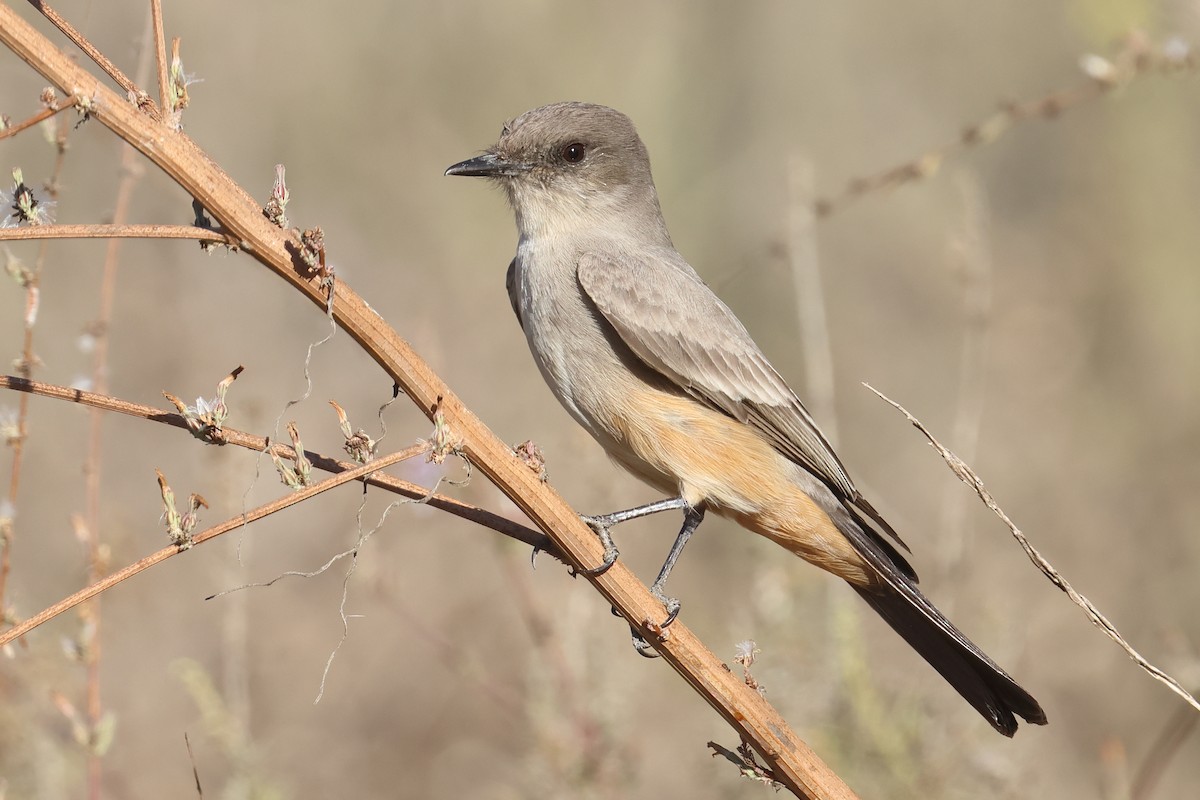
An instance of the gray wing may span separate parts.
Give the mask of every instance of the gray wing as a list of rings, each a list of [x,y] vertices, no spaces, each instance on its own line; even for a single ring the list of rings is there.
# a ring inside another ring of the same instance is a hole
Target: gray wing
[[[524,324],[521,314],[518,296],[518,290],[516,282],[516,269],[517,261],[515,256],[507,269],[506,276],[506,288],[512,308],[523,330]]]
[[[805,406],[765,357],[733,312],[710,290],[680,255],[671,248],[652,248],[637,256],[585,253],[579,260],[578,277],[581,287],[625,343],[644,362],[701,401],[760,430],[782,454],[801,465],[825,482],[837,495],[863,512],[907,549],[897,535],[861,495]]]

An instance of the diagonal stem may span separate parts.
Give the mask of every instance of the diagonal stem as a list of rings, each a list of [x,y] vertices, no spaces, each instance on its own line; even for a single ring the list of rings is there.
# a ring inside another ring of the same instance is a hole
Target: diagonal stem
[[[144,94],[119,68],[93,45],[77,30],[43,0],[29,0],[30,4],[36,8],[49,21],[56,27],[94,62],[116,83],[127,93],[137,96]]]
[[[485,509],[442,494],[430,494],[428,489],[387,474],[375,473],[364,479],[368,484],[411,499],[419,500],[432,507],[475,523],[565,561],[553,542],[543,534]],[[89,407],[122,414],[187,430],[187,424],[182,416],[153,407],[126,401],[113,397],[11,376],[0,376],[0,388],[76,403]],[[270,442],[267,438],[226,427],[221,429],[222,443],[257,451],[268,451],[286,460],[294,460],[296,453],[290,446]],[[358,468],[357,464],[332,458],[306,449],[303,455],[318,469],[335,474]]]
[[[81,90],[96,95],[94,118],[140,150],[246,245],[251,255],[333,318],[431,420],[436,415],[462,442],[462,453],[546,532],[574,567],[599,562],[601,545],[575,512],[466,406],[397,333],[345,284],[314,274],[301,257],[302,246],[293,233],[274,226],[263,214],[261,206],[183,133],[167,129],[157,117],[142,112],[77,65],[6,6],[0,4],[0,41],[49,81],[65,91]],[[664,660],[767,760],[776,778],[800,797],[853,799],[853,793],[794,732],[766,700],[737,677],[683,624],[675,624],[667,639],[656,644]],[[645,586],[620,561],[604,574],[587,576],[588,582],[633,625],[650,636],[661,606]]]
[[[388,466],[418,455],[428,449],[423,444],[383,457],[366,465],[328,478],[323,481],[234,517],[204,531],[192,538],[189,548],[237,529],[348,482],[360,479]],[[97,581],[0,634],[0,647],[25,635],[35,628],[151,567],[186,550],[177,545],[171,545]]]
[[[164,117],[169,117],[171,113],[173,104],[169,83],[161,0],[150,0],[153,34],[161,110]]]

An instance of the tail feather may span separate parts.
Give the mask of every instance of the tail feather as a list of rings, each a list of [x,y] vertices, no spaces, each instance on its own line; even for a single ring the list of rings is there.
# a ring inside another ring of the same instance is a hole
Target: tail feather
[[[1013,736],[1018,726],[1016,715],[1033,724],[1046,724],[1047,718],[1037,701],[954,626],[912,585],[897,586],[893,584],[868,588],[854,587],[868,604],[933,667],[999,732],[1009,737]]]

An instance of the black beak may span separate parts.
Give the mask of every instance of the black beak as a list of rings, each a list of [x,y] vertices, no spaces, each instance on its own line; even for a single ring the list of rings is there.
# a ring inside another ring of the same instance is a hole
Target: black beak
[[[529,166],[525,164],[506,161],[491,152],[480,156],[457,163],[446,169],[444,175],[467,176],[498,177],[514,175],[528,171]]]

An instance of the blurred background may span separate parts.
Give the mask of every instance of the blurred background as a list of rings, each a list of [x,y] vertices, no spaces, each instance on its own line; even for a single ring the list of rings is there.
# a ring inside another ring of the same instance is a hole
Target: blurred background
[[[671,579],[686,622],[729,664],[743,639],[762,650],[751,671],[788,721],[863,797],[1186,797],[1200,779],[1200,738],[1161,742],[1183,702],[1141,672],[1034,568],[1002,527],[900,416],[859,384],[867,380],[910,410],[973,466],[1032,542],[1156,664],[1199,687],[1200,439],[1200,105],[1195,74],[1146,74],[1098,99],[1016,125],[996,140],[949,155],[928,179],[856,198],[814,223],[805,217],[812,199],[935,151],[1008,101],[1029,102],[1088,82],[1079,63],[1089,53],[1112,59],[1133,30],[1151,47],[1200,37],[1200,5],[1193,0],[660,3],[167,2],[164,19],[194,80],[183,129],[247,190],[265,202],[277,162],[286,165],[292,225],[324,228],[330,262],[504,440],[540,444],[551,483],[579,510],[598,514],[654,498],[616,468],[558,406],[536,371],[503,289],[516,234],[502,195],[482,182],[443,178],[444,168],[491,145],[505,120],[543,103],[573,98],[612,105],[633,117],[650,151],[663,208],[678,248],[737,313],[829,431],[859,485],[909,542],[927,594],[1041,701],[1052,723],[1003,740],[839,582],[722,520],[707,520]],[[665,664],[639,659],[602,598],[547,557],[531,572],[528,549],[428,507],[396,507],[361,550],[352,577],[345,558],[320,575],[203,599],[217,592],[320,566],[378,525],[393,497],[348,486],[164,563],[103,595],[99,628],[70,613],[41,628],[0,662],[0,777],[9,797],[81,797],[87,784],[84,738],[98,739],[105,797],[193,797],[186,733],[206,796],[226,798],[441,797],[753,797],[767,794],[704,746],[739,742]],[[306,349],[329,332],[322,314],[245,255],[203,254],[193,242],[128,242],[121,246],[106,379],[115,396],[168,408],[160,393],[207,397],[236,364],[247,368],[230,393],[230,426],[268,435],[279,417],[297,421],[308,448],[337,454],[342,440],[326,400],[335,399],[373,436],[392,382],[340,332],[312,353],[312,395],[302,403]],[[163,469],[178,496],[200,492],[207,526],[287,492],[254,453],[204,446],[175,429],[112,415],[104,420],[98,532],[113,570],[165,545],[154,468]],[[24,618],[86,584],[87,558],[70,518],[85,511],[86,410],[33,397],[17,502],[1,506],[15,536],[5,605]],[[39,380],[89,386],[104,242],[52,242],[45,256],[34,345]],[[94,121],[70,130],[55,217],[67,224],[110,220],[122,175],[120,142]],[[63,1],[56,8],[132,76],[146,29],[146,4]],[[191,199],[151,166],[134,186],[130,222],[190,223]],[[649,581],[666,553],[679,521],[664,515],[618,529],[622,557]],[[8,52],[0,55],[0,110],[17,122],[35,113],[44,81]],[[34,129],[0,143],[1,162],[38,187],[53,173],[54,149]],[[24,290],[9,280],[0,285],[0,342],[6,363],[22,354]],[[71,730],[86,705],[80,649],[100,647],[101,731]],[[429,435],[430,423],[403,398],[383,412],[390,450]],[[478,474],[445,492],[521,520],[517,509]],[[422,485],[465,476],[455,459],[397,470]],[[18,242],[10,252],[32,269],[40,246]],[[20,397],[0,392],[0,414],[12,424]],[[75,52],[30,6],[17,11]],[[13,457],[3,451],[0,478],[8,487]]]

